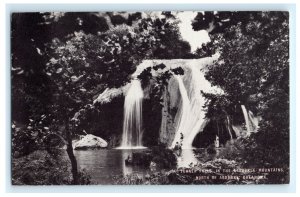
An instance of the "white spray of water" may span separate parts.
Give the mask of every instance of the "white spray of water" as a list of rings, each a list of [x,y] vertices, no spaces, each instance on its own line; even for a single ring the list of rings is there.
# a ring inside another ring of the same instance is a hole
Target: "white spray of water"
[[[142,148],[142,108],[143,96],[143,92],[140,81],[136,79],[132,80],[131,85],[129,89],[125,98],[124,108],[123,127],[123,132],[121,148],[125,149]]]
[[[184,128],[188,127],[190,125],[187,125],[190,111],[191,111],[190,101],[188,95],[187,91],[184,85],[182,78],[179,76],[175,76],[175,78],[177,81],[179,86],[179,90],[181,95],[181,106],[178,110],[178,112],[176,116],[179,116],[178,123],[177,121],[175,136],[171,146],[174,147],[175,147],[176,143],[179,143],[180,141],[181,134],[184,134],[182,135],[186,136],[187,132],[183,132],[186,130]],[[182,146],[185,145],[184,141],[182,141]]]
[[[250,134],[251,130],[250,131],[250,126],[248,113],[246,107],[243,105],[241,105],[242,110],[245,121],[246,126],[247,134]]]
[[[226,126],[230,136],[230,140],[234,139],[233,138],[231,131],[230,124],[230,119],[227,115],[226,120]]]
[[[253,130],[255,132],[257,132],[259,128],[260,117],[256,116],[254,116],[254,115],[249,109],[248,117],[249,115],[249,119],[252,124]]]
[[[249,110],[248,112],[245,106],[243,105],[241,105],[241,106],[243,113],[243,114],[245,121],[247,133],[247,135],[250,135],[251,132],[257,132],[259,128],[259,125],[260,117],[253,116],[255,115]]]
[[[179,120],[177,121],[175,136],[171,146],[172,148],[176,146],[176,142],[180,142],[181,132],[183,136],[182,145],[183,149],[192,149],[192,143],[195,137],[201,129],[202,124],[205,123],[205,113],[204,109],[205,99],[201,92],[202,91],[206,92],[210,92],[214,89],[208,81],[204,78],[204,73],[200,71],[199,65],[195,62],[191,62],[191,64],[186,65],[187,67],[184,76],[175,76],[175,78],[178,82],[179,86],[179,90],[182,98],[181,105],[175,119]]]

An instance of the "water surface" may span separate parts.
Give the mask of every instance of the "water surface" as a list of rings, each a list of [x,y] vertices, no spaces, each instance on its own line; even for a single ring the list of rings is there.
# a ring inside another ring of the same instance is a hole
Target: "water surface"
[[[150,170],[142,166],[137,166],[125,165],[125,159],[134,152],[140,152],[146,150],[136,149],[132,150],[120,149],[99,149],[97,150],[74,150],[74,153],[77,159],[78,164],[81,169],[84,168],[91,176],[92,181],[97,184],[113,184],[113,177],[131,174],[133,173],[138,175],[142,177]]]
[[[150,173],[150,169],[146,167],[142,166],[137,166],[125,165],[125,161],[128,157],[128,155],[132,156],[132,153],[145,151],[148,149],[99,149],[95,150],[74,150],[74,153],[77,159],[79,167],[86,170],[91,177],[94,184],[114,184],[114,178],[128,175],[133,174],[141,177],[141,178]],[[204,149],[184,149],[177,155],[177,167],[190,167],[200,162],[213,159],[214,156],[207,154],[207,151]]]

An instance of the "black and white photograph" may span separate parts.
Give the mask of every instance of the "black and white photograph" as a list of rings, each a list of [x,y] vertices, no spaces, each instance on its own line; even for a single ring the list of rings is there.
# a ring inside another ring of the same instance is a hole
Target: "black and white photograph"
[[[10,14],[10,27],[11,135],[11,185],[20,185],[231,185],[290,184],[290,98],[289,11],[171,11],[125,11],[73,12],[14,12]]]

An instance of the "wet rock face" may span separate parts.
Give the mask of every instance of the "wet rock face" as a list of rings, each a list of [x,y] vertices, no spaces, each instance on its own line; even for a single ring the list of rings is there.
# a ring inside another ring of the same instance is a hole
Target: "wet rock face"
[[[178,85],[175,79],[172,77],[169,81],[168,86],[164,88],[162,99],[163,101],[162,116],[160,132],[159,139],[160,142],[165,144],[170,147],[173,140],[175,135],[176,127],[175,123],[176,123],[175,117],[178,110],[178,106],[180,105],[180,94],[178,89]]]
[[[144,83],[144,87],[143,88],[144,92],[143,109],[143,145],[149,147],[155,146],[158,145],[161,122],[162,118],[161,114],[162,106],[162,99],[161,101],[162,94],[160,90],[160,87],[155,80],[151,80],[147,83]]]
[[[161,106],[159,102],[155,100],[151,99],[144,99],[143,104],[143,145],[147,147],[149,147],[154,146],[158,144],[159,132],[160,132],[161,116]]]
[[[157,81],[151,80],[144,88],[144,94],[145,96],[143,104],[143,125],[144,129],[143,138],[143,145],[148,146],[154,146],[160,143],[170,146],[174,138],[175,134],[176,126],[175,121],[176,123],[175,117],[178,110],[178,106],[180,105],[180,94],[178,90],[178,84],[173,77],[168,80],[168,85],[157,84]]]

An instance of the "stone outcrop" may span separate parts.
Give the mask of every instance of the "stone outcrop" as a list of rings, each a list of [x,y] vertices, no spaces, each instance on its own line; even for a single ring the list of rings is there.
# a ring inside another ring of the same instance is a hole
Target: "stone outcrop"
[[[83,138],[78,141],[76,141],[73,145],[74,150],[85,150],[90,149],[105,148],[109,145],[108,144],[105,140],[101,138],[91,134],[87,134],[87,135],[83,137]]]

